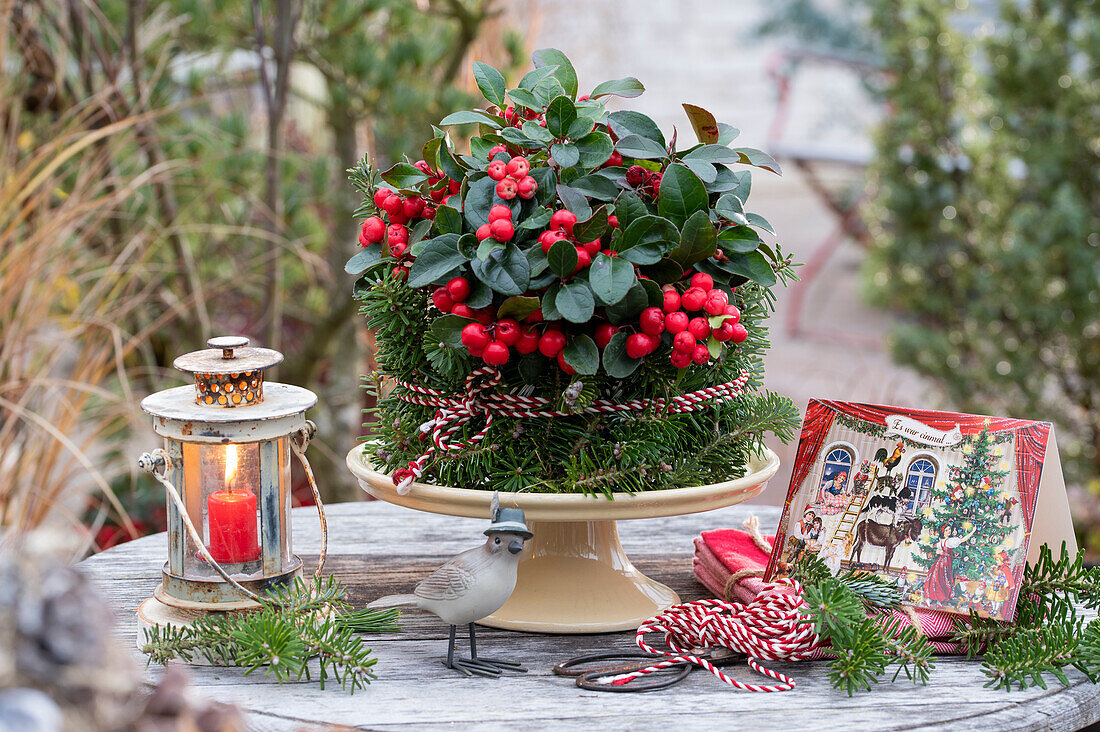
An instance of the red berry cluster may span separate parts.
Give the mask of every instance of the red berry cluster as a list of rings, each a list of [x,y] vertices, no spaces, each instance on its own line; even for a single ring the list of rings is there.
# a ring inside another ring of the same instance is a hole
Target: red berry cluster
[[[717,342],[741,343],[748,337],[747,329],[740,322],[740,310],[729,302],[728,295],[722,290],[714,288],[712,277],[704,273],[696,273],[691,279],[689,288],[681,295],[673,285],[663,287],[663,306],[646,308],[639,316],[639,332],[628,337],[624,348],[628,356],[635,359],[642,358],[655,350],[659,346],[661,334],[667,331],[672,337],[673,352],[670,358],[671,363],[678,368],[688,368],[692,363],[703,364],[709,362],[710,354],[705,340],[712,335]],[[711,326],[711,318],[724,316],[717,328]],[[692,317],[690,313],[701,313]]]
[[[512,239],[515,231],[512,219],[512,210],[507,206],[498,204],[491,207],[488,217],[488,223],[480,226],[476,232],[476,237],[479,242],[489,238],[492,238],[499,242],[506,242]]]
[[[633,165],[627,169],[625,176],[626,182],[632,187],[655,198],[659,193],[662,176],[660,172],[651,171],[639,165]]]
[[[472,356],[482,358],[488,365],[501,366],[508,362],[512,349],[522,355],[530,354],[537,350],[548,358],[556,358],[560,367],[570,375],[576,372],[564,361],[563,352],[567,339],[558,326],[552,325],[540,335],[532,325],[542,320],[541,311],[537,310],[524,319],[524,325],[512,317],[467,324],[461,331],[461,341]]]
[[[615,252],[608,250],[603,250],[601,241],[597,239],[586,242],[576,242],[572,231],[577,221],[576,215],[564,208],[552,213],[548,229],[540,234],[539,240],[543,253],[548,253],[555,243],[563,240],[570,241],[575,245],[578,262],[574,274],[590,266],[593,258],[602,251],[613,257]],[[612,215],[608,217],[608,224],[613,228],[618,228],[618,218]]]
[[[380,187],[374,191],[373,203],[388,218],[388,223],[379,216],[372,216],[363,221],[358,241],[364,247],[384,242],[388,244],[391,255],[400,262],[393,272],[395,276],[402,277],[407,276],[407,269],[401,261],[413,259],[407,252],[409,233],[408,225],[417,219],[435,219],[436,207],[430,204],[422,196],[404,196],[390,188]],[[461,182],[448,179],[448,185],[431,190],[430,195],[434,203],[444,202],[459,190]],[[433,170],[424,160],[416,161],[415,166],[429,176],[429,182],[434,188],[446,177],[441,172]]]
[[[529,175],[530,165],[526,158],[519,156],[514,156],[509,161],[499,160],[493,160],[489,163],[487,171],[490,178],[497,181],[496,193],[502,200],[511,200],[518,196],[525,200],[533,197],[538,189],[537,181]],[[504,146],[497,145],[494,149],[500,148],[499,152],[505,151]]]

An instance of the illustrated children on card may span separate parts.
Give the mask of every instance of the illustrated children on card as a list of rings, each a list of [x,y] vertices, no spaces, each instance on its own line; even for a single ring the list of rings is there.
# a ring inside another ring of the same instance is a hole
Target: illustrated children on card
[[[1025,561],[1034,558],[1043,542],[1056,551],[1064,539],[1072,552],[1076,550],[1053,429],[1051,423],[813,399],[807,409],[785,507],[767,577],[781,576],[806,551],[815,554],[835,573],[846,570],[871,571],[900,587],[904,603],[917,607],[1012,620]]]

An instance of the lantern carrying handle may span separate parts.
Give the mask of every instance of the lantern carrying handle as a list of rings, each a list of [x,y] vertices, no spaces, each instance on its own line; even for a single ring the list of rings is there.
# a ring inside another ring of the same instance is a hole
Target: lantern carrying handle
[[[317,568],[314,573],[315,577],[320,577],[327,555],[328,532],[326,516],[324,511],[323,502],[310,465],[305,455],[305,451],[316,432],[316,425],[310,420],[306,420],[306,424],[290,436],[289,442],[292,450],[299,460],[305,472],[315,503],[318,513],[321,531],[321,545]]]
[[[266,603],[265,599],[244,587],[230,576],[211,555],[191,519],[186,505],[175,487],[165,476],[173,467],[171,457],[162,449],[157,449],[141,456],[138,461],[139,467],[148,472],[165,488],[181,517],[198,552],[221,578],[246,597],[262,605]]]

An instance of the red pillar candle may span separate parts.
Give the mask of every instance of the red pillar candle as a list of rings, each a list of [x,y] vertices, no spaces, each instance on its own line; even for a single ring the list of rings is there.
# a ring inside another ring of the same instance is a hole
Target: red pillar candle
[[[228,488],[210,494],[207,500],[209,533],[208,549],[215,560],[221,563],[237,563],[255,560],[259,557],[260,551],[258,542],[256,508],[256,497],[251,491]]]

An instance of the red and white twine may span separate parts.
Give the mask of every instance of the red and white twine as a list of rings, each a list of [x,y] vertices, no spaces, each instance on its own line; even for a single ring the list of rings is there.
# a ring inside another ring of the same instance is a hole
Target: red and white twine
[[[636,635],[636,644],[646,652],[663,655],[667,658],[641,670],[600,679],[602,683],[620,685],[672,666],[687,663],[698,665],[728,685],[741,690],[756,692],[788,691],[796,685],[792,678],[763,666],[760,661],[778,660],[795,661],[811,658],[824,641],[814,631],[812,621],[800,611],[804,604],[801,585],[796,581],[785,578],[769,584],[749,603],[740,603],[708,599],[676,605],[641,624]],[[709,649],[724,648],[747,657],[747,665],[756,672],[780,682],[772,685],[750,684],[731,678],[695,649]],[[656,649],[646,642],[645,635],[662,632],[669,651]]]
[[[501,373],[491,365],[473,371],[466,379],[465,394],[454,394],[405,382],[398,381],[400,389],[394,396],[413,404],[438,407],[434,418],[420,427],[422,431],[431,434],[432,443],[422,455],[410,462],[408,468],[395,471],[392,477],[399,494],[407,494],[433,454],[465,449],[483,440],[492,424],[495,415],[516,418],[566,417],[589,413],[608,413],[651,410],[672,413],[692,412],[706,408],[717,403],[734,399],[741,395],[750,375],[744,370],[736,380],[669,398],[635,399],[620,403],[600,399],[573,412],[551,410],[552,401],[548,398],[496,393],[489,391],[501,382]],[[451,442],[451,437],[477,416],[484,419],[484,426],[467,440]]]

